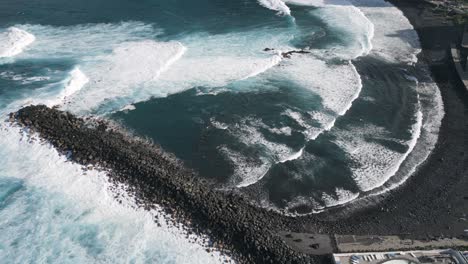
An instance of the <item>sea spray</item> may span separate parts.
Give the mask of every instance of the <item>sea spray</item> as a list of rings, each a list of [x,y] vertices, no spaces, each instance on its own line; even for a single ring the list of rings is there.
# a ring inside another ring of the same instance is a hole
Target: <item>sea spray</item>
[[[0,59],[3,58],[13,57],[23,52],[24,49],[35,41],[35,36],[26,31],[16,27],[10,27],[5,31],[0,33]]]

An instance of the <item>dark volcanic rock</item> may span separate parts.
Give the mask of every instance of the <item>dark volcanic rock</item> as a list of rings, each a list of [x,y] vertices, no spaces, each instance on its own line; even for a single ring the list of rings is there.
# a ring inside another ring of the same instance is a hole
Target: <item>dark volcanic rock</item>
[[[157,203],[179,222],[185,223],[190,232],[203,232],[210,236],[215,247],[230,250],[235,259],[243,263],[315,263],[318,259],[303,255],[292,250],[276,234],[277,230],[284,229],[283,217],[276,213],[261,209],[249,203],[239,193],[216,191],[193,175],[195,173],[187,169],[179,162],[154,145],[129,137],[108,127],[103,120],[91,125],[82,119],[74,117],[72,114],[43,106],[28,106],[11,115],[9,119],[36,132],[61,152],[69,155],[70,159],[83,165],[94,165],[109,170],[109,176],[115,183],[123,183],[133,191],[137,202],[143,207],[148,209]]]
[[[291,55],[294,54],[307,54],[311,53],[309,51],[301,50],[294,50],[290,51],[281,53],[282,57],[287,58],[291,58]]]

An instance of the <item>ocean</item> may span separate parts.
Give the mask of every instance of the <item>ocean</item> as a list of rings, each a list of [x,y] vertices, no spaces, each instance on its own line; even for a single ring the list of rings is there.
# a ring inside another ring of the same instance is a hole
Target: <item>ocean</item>
[[[404,182],[428,156],[436,143],[443,110],[440,94],[426,67],[416,59],[421,47],[416,32],[399,10],[383,0],[217,0],[67,1],[51,0],[35,1],[1,0],[0,5],[0,258],[5,263],[216,263],[230,259],[216,251],[206,252],[207,239],[188,235],[178,226],[163,221],[167,216],[159,210],[147,211],[137,207],[123,188],[112,188],[104,172],[72,163],[45,142],[8,122],[7,114],[32,103],[55,106],[83,117],[106,118],[131,133],[160,145],[221,190],[237,188],[260,206],[291,215],[314,214],[396,188]]]

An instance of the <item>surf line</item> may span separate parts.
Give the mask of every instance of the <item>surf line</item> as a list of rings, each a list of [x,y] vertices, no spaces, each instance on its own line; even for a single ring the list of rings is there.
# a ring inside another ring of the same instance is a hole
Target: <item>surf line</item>
[[[28,128],[52,145],[61,154],[71,153],[70,160],[82,165],[92,165],[107,169],[111,182],[128,186],[130,191],[141,195],[139,201],[144,208],[151,208],[154,204],[161,205],[177,221],[200,235],[205,234],[203,230],[208,230],[210,238],[224,248],[241,253],[239,259],[241,263],[262,263],[267,262],[279,263],[286,258],[295,263],[311,263],[311,257],[297,251],[293,251],[276,235],[284,221],[283,216],[254,206],[242,196],[234,192],[224,192],[213,189],[178,161],[156,146],[129,136],[121,130],[87,126],[85,120],[63,111],[42,105],[25,107],[10,115],[11,122],[24,128]],[[106,121],[98,120],[98,124],[106,125]],[[236,234],[245,234],[240,241]]]

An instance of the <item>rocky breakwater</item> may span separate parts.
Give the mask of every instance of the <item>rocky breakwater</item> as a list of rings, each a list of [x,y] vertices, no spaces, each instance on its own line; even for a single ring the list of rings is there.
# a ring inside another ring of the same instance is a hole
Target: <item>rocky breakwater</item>
[[[174,158],[167,154],[157,146],[129,136],[116,129],[109,128],[104,121],[94,122],[94,125],[69,113],[41,105],[26,107],[10,115],[10,121],[29,129],[31,133],[36,133],[73,161],[83,165],[92,165],[108,170],[108,174],[113,182],[125,185],[134,196],[139,205],[147,209],[153,208],[157,205],[163,208],[175,221],[184,223],[188,231],[208,235],[216,248],[227,252],[240,263],[315,263],[321,260],[316,257],[304,255],[293,250],[277,235],[278,230],[287,229],[283,217],[274,212],[258,208],[237,193],[214,190]]]

